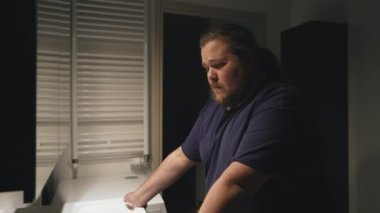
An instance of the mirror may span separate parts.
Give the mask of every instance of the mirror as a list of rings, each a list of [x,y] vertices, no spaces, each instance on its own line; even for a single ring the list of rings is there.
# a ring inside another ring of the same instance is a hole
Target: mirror
[[[69,146],[70,136],[70,36],[70,0],[39,0],[36,7],[37,25],[37,73],[36,128],[36,199],[40,193],[53,169],[63,150]]]

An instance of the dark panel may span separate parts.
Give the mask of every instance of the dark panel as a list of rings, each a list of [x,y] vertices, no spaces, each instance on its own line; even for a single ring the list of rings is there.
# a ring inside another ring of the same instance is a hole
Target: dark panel
[[[2,38],[3,46],[2,44],[1,80],[2,104],[1,104],[3,116],[2,121],[2,136],[0,159],[1,164],[0,187],[0,192],[9,191],[24,190],[24,202],[32,202],[35,194],[35,138],[36,82],[36,37],[35,0],[29,0],[27,1],[7,1],[2,7]]]
[[[285,31],[281,33],[282,45],[281,58],[284,66],[288,72],[291,80],[297,86],[307,95],[309,103],[313,106],[319,127],[322,139],[321,144],[322,158],[324,162],[328,187],[333,199],[334,212],[339,213],[348,213],[348,114],[347,65],[347,29],[346,25],[316,21],[312,21]]]

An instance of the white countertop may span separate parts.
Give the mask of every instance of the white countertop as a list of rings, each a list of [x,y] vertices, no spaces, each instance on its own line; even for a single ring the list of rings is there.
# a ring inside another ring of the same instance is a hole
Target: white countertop
[[[125,206],[123,199],[125,194],[134,190],[145,181],[147,175],[131,175],[122,176],[111,176],[95,177],[63,180],[59,185],[57,191],[56,196],[53,201],[53,203],[64,203],[62,213],[71,212],[76,212],[75,209],[79,206],[89,206],[92,208],[98,204],[104,207],[121,208],[120,205]],[[160,194],[158,194],[148,202],[147,212],[166,212],[164,202]]]
[[[89,206],[92,208],[97,205],[103,207],[107,205],[113,208],[117,207],[122,204],[124,205],[123,197],[127,192],[134,191],[146,179],[146,175],[140,175],[122,176],[117,176],[89,177],[83,178],[62,180],[59,185],[51,206],[21,208],[16,210],[17,209],[0,210],[0,213],[12,213],[16,212],[25,213],[67,213],[65,212],[73,213],[77,206]],[[148,202],[147,212],[166,212],[163,200],[160,193]]]
[[[54,199],[59,199],[65,203],[88,201],[123,198],[126,193],[133,191],[147,178],[143,175],[132,175],[130,176],[113,176],[72,179],[63,180],[59,185],[56,195],[60,197]],[[152,199],[149,203],[163,203],[162,197],[159,194]]]

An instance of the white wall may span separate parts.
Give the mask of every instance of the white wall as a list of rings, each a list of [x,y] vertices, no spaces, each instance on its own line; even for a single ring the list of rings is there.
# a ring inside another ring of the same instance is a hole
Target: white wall
[[[347,21],[346,8],[346,0],[291,0],[291,26],[294,26],[310,20],[318,20],[334,22],[340,23],[344,23]]]
[[[350,213],[376,213],[380,212],[380,136],[380,93],[380,33],[380,16],[378,11],[380,7],[379,1],[373,0],[364,0],[358,1],[352,0],[348,0],[349,46],[349,151]]]
[[[288,28],[290,24],[290,4],[291,0],[230,0],[172,0],[169,2],[178,2],[195,4],[207,6],[218,7],[227,9],[240,10],[255,13],[262,13],[266,15],[266,44],[263,44],[274,52],[278,57],[280,54],[280,32]]]

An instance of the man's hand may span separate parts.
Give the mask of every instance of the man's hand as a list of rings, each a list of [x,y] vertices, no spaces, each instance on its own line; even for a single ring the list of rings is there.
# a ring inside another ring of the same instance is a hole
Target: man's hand
[[[132,210],[138,207],[141,207],[146,208],[147,204],[147,203],[140,202],[137,198],[137,196],[135,196],[135,192],[129,192],[131,193],[127,193],[124,197],[124,201],[127,207],[127,208]]]

